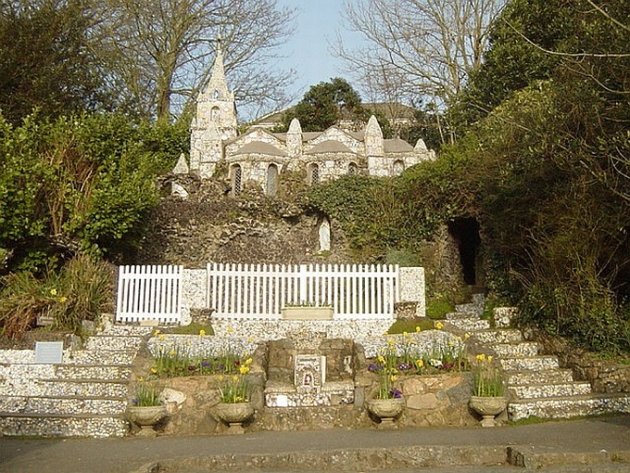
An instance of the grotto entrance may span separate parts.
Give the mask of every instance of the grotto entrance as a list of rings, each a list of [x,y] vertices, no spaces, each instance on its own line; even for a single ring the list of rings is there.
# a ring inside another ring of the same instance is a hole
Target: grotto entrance
[[[459,217],[448,222],[448,229],[449,233],[456,243],[458,248],[463,274],[464,282],[469,285],[479,285],[481,282],[479,276],[481,266],[479,261],[481,240],[479,232],[479,224],[475,218],[469,217]]]

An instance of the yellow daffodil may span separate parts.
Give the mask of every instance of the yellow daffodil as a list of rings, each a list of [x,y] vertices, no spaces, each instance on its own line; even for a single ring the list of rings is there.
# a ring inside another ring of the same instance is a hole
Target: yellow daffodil
[[[57,289],[53,288],[51,289],[50,289],[49,293],[51,294],[49,295],[56,296],[57,294]]]
[[[151,373],[156,374],[157,372],[157,368],[153,367],[151,369]]]
[[[403,333],[403,337],[408,337],[408,334],[405,330]]]
[[[250,357],[251,358],[246,359],[244,363],[247,366],[251,365],[253,363],[253,359]]]
[[[487,356],[483,353],[476,355],[476,359],[478,362],[482,362],[485,361],[486,357]]]
[[[153,336],[157,336],[162,332],[158,329],[155,329],[153,333]]]
[[[439,321],[435,323],[434,327],[438,330],[442,330],[444,327],[444,325],[440,322]]]
[[[233,375],[232,377],[232,381],[234,382],[238,382],[239,379],[237,375]]]
[[[493,358],[490,354],[487,358],[488,362],[491,363],[492,363],[493,359]]]
[[[389,346],[393,346],[395,343],[394,339],[392,337],[388,337],[387,342],[387,343]]]
[[[465,333],[464,338],[464,340],[468,340],[470,338],[470,334],[469,333]]]
[[[206,331],[204,329],[200,329],[199,334],[200,337],[202,337],[206,335]]]
[[[415,363],[418,368],[422,368],[424,365],[424,361],[421,359],[417,359],[415,362]]]
[[[416,326],[415,329],[416,332],[420,332],[421,331],[421,327],[420,326]]]
[[[67,297],[66,296],[62,296],[59,298],[59,302],[61,303],[65,303],[67,301]]]
[[[382,355],[378,355],[377,360],[379,363],[383,364],[385,363],[385,359]]]
[[[393,382],[397,380],[397,377],[395,375],[391,375],[390,377],[390,381]]]
[[[249,373],[250,369],[248,366],[244,365],[243,365],[239,367],[239,370],[240,374],[244,375],[248,373]]]

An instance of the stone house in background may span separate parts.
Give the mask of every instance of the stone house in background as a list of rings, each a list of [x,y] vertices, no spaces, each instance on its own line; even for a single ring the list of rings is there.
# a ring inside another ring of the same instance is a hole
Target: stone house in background
[[[422,140],[418,140],[415,147],[400,139],[385,139],[376,118],[372,116],[363,131],[351,131],[340,126],[333,126],[320,132],[302,132],[299,120],[293,119],[287,133],[273,133],[263,127],[253,127],[239,135],[238,130],[234,94],[229,90],[225,76],[222,52],[219,48],[208,82],[198,98],[196,116],[191,123],[190,166],[182,158],[174,170],[175,174],[193,173],[204,179],[215,177],[229,177],[233,194],[239,194],[245,185],[258,184],[267,195],[275,195],[284,171],[302,171],[309,185],[351,174],[361,174],[375,176],[395,176],[401,174],[403,170],[422,161],[434,159],[435,154],[427,148]]]

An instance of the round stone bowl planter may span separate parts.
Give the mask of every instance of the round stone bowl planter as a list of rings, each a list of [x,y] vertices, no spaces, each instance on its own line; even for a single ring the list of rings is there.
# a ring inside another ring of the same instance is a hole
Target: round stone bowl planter
[[[504,397],[490,397],[472,396],[469,402],[469,406],[482,417],[481,424],[484,427],[494,427],[495,423],[494,418],[501,413],[507,408],[507,399]]]
[[[394,424],[394,419],[400,416],[405,406],[405,402],[403,398],[394,398],[390,399],[371,399],[367,401],[367,409],[376,418],[380,419],[382,427],[392,427]]]
[[[127,417],[129,421],[141,428],[138,435],[145,436],[155,436],[156,433],[153,427],[167,417],[167,411],[165,406],[159,405],[161,406],[129,406],[127,409]]]
[[[218,418],[229,426],[228,433],[233,434],[242,434],[244,431],[242,424],[251,418],[254,413],[254,409],[250,402],[245,402],[243,403],[220,403],[215,406],[214,411]]]

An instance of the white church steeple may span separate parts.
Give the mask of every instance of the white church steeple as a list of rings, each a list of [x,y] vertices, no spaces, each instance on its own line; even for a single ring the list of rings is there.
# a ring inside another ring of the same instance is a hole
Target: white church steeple
[[[211,71],[210,77],[198,97],[196,115],[191,124],[191,138],[190,165],[191,171],[196,173],[205,178],[213,176],[216,163],[223,158],[223,141],[237,137],[237,124],[234,94],[228,89],[224,67],[223,51],[220,37],[217,41],[216,56]]]

